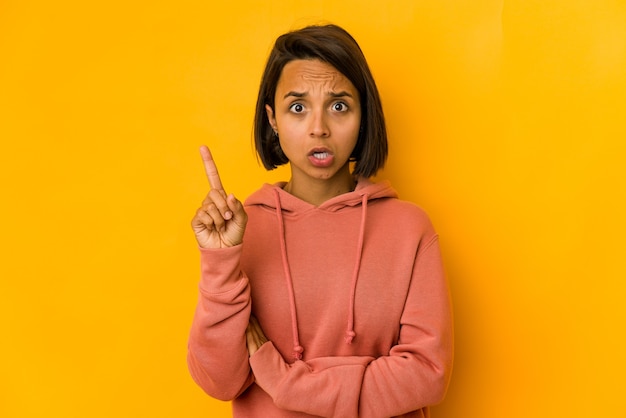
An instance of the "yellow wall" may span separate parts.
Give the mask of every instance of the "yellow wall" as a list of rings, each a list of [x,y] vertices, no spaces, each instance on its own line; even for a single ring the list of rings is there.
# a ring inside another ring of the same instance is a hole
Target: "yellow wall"
[[[320,21],[338,22],[354,34],[365,51],[381,89],[391,134],[391,156],[383,177],[390,178],[403,197],[427,208],[441,233],[455,303],[457,344],[455,372],[446,402],[434,410],[434,417],[626,417],[624,401],[626,299],[625,264],[626,3],[616,0],[500,0],[252,2],[166,1],[4,1],[0,3],[0,217],[1,227],[0,300],[0,417],[228,417],[229,405],[209,399],[191,381],[185,365],[186,339],[196,298],[197,254],[188,221],[208,188],[196,148],[203,142],[211,145],[227,189],[243,198],[262,182],[286,177],[286,171],[264,173],[251,150],[251,119],[260,73],[273,39],[285,30]]]

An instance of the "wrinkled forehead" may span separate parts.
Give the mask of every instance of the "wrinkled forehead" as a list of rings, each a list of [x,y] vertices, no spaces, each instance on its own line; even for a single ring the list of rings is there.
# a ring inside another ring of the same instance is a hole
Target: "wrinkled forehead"
[[[336,80],[340,78],[346,78],[340,72],[333,68],[325,69],[320,69],[302,68],[297,71],[295,75],[302,78],[303,80],[322,81],[329,81]]]
[[[323,88],[331,90],[338,89],[346,90],[347,89],[356,90],[348,78],[331,65],[327,63],[317,60],[294,60],[285,65],[280,77],[277,88],[279,90],[290,90],[306,88]]]

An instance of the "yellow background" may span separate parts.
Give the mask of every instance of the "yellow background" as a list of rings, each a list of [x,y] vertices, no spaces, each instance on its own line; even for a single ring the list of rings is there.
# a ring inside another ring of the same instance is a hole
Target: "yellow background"
[[[262,183],[286,178],[286,170],[267,173],[256,162],[251,145],[251,122],[260,74],[274,38],[285,31],[311,23],[334,21],[349,30],[361,44],[379,84],[389,125],[391,156],[382,177],[390,179],[403,197],[428,210],[440,233],[454,298],[457,342],[455,370],[446,402],[434,409],[433,417],[624,417],[626,300],[625,266],[626,2],[615,0],[266,1],[69,1],[3,0],[0,4],[0,187],[1,204],[0,321],[0,417],[227,417],[229,404],[211,400],[191,381],[185,365],[186,339],[196,299],[198,259],[189,221],[208,187],[197,150],[202,142],[211,145],[227,189],[243,198]]]

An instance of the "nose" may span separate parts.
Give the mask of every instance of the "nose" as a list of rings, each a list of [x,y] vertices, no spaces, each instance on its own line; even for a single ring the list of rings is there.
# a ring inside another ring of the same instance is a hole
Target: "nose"
[[[323,110],[319,110],[311,113],[311,117],[310,132],[310,136],[315,137],[328,137],[330,133],[326,118],[325,112]]]

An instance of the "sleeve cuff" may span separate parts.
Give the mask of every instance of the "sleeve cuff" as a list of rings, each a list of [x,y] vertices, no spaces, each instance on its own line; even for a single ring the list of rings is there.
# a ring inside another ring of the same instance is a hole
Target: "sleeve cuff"
[[[240,267],[240,259],[243,247],[240,245],[228,248],[212,249],[199,248],[200,254],[200,264],[201,270],[200,289],[204,294],[211,295],[217,295],[238,289],[247,283]]]
[[[289,370],[289,366],[270,340],[261,346],[250,358],[250,365],[255,376],[256,383],[275,400],[280,383],[287,374]]]

